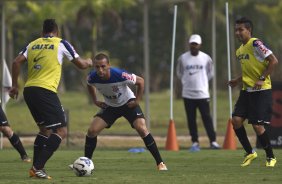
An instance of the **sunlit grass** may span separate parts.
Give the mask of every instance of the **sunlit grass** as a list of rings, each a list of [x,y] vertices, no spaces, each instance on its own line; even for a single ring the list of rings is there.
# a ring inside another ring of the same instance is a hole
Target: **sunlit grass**
[[[77,177],[67,166],[84,153],[83,150],[67,150],[59,149],[47,163],[45,167],[48,174],[54,178],[50,181],[34,179],[28,178],[28,171],[31,166],[29,163],[21,163],[15,150],[11,149],[1,150],[0,169],[1,177],[0,184],[10,184],[19,183],[23,184],[38,183],[58,183],[75,184],[79,183],[88,184],[92,183],[99,184],[130,184],[134,183],[143,184],[154,184],[158,183],[169,184],[182,184],[193,183],[202,184],[206,183],[211,184],[233,184],[244,183],[253,184],[264,183],[279,184],[282,180],[282,169],[279,163],[280,157],[278,157],[278,165],[274,168],[268,168],[264,167],[265,161],[264,151],[258,150],[259,157],[248,167],[242,168],[240,164],[243,158],[242,150],[233,151],[221,150],[203,150],[197,153],[193,153],[183,150],[177,152],[173,151],[167,151],[161,150],[161,154],[169,170],[164,172],[157,172],[155,162],[148,150],[142,153],[130,153],[125,149],[116,150],[110,149],[101,149],[97,148],[94,154],[93,160],[95,167],[93,175],[89,177]],[[277,156],[282,154],[281,150],[275,150]]]

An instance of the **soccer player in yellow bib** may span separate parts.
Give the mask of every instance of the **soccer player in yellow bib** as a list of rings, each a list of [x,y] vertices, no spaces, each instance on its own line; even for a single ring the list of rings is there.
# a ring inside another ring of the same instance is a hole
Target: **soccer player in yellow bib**
[[[242,75],[229,81],[228,83],[231,87],[235,87],[242,81],[242,88],[238,99],[235,105],[232,115],[232,123],[236,134],[246,153],[243,163],[240,165],[243,167],[247,166],[257,157],[257,153],[253,150],[246,133],[243,123],[247,118],[249,124],[252,124],[254,130],[257,135],[259,141],[266,153],[266,167],[274,167],[276,163],[276,159],[273,152],[268,135],[264,126],[270,124],[272,105],[272,96],[270,75],[278,61],[272,52],[260,39],[252,37],[253,26],[252,21],[244,17],[235,21],[235,35],[242,44],[236,51],[236,60],[241,63]]]
[[[34,143],[34,148],[33,165],[29,172],[31,178],[51,179],[44,170],[45,165],[48,160],[58,148],[63,138],[65,138],[67,133],[66,124],[66,120],[63,108],[57,94],[57,89],[61,76],[62,65],[64,56],[80,69],[85,69],[92,66],[92,59],[81,59],[70,43],[58,37],[58,26],[55,19],[46,19],[43,23],[42,37],[35,40],[28,44],[13,61],[12,70],[12,87],[10,91],[10,96],[13,98],[17,98],[18,94],[18,78],[21,65],[25,62],[27,62],[28,68],[28,76],[23,93],[25,101],[33,117],[39,128],[39,132],[36,137]]]

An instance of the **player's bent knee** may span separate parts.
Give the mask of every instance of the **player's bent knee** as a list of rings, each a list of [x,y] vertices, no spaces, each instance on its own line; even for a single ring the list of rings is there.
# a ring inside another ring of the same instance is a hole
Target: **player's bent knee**
[[[99,135],[94,133],[88,132],[87,135],[88,137],[93,138],[97,137]]]
[[[236,117],[236,116],[232,118],[232,124],[234,129],[236,129],[240,128],[243,124],[243,119],[240,117]]]
[[[89,128],[88,129],[88,136],[94,137],[98,135],[102,130],[108,126],[106,122],[102,119],[100,117],[96,117],[92,122]]]
[[[137,126],[135,128],[138,133],[140,136],[140,137],[144,137],[148,135],[149,133],[148,128],[147,130],[146,126],[139,126],[141,127]]]
[[[140,137],[142,138],[146,137],[149,133],[150,132],[141,132],[143,133],[139,133]]]
[[[260,125],[253,125],[253,129],[254,129],[257,135],[262,135],[265,131],[265,130],[264,126]]]
[[[1,126],[0,129],[3,134],[7,137],[9,138],[10,137],[14,134],[13,133],[12,129],[8,126]]]
[[[50,130],[45,127],[39,127],[39,133],[47,137],[49,137],[52,132],[52,130]]]
[[[56,130],[56,134],[58,134],[63,140],[67,135],[67,128],[65,127],[61,127],[57,129]]]
[[[94,127],[90,127],[87,132],[87,135],[90,137],[94,137],[98,135],[99,133],[99,131]]]

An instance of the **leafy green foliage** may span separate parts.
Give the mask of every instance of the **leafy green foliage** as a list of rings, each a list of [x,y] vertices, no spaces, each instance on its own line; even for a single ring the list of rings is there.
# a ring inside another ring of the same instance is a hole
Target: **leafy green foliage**
[[[61,1],[53,0],[48,1],[5,1],[6,9],[7,37],[8,37],[7,48],[7,57],[8,66],[11,66],[12,59],[24,46],[32,40],[40,36],[42,20],[46,18],[56,18],[59,23],[62,37],[71,42],[81,57],[92,57],[98,52],[105,52],[109,54],[114,65],[124,68],[141,76],[144,76],[143,49],[144,38],[143,37],[143,1],[135,0],[82,0],[78,1],[72,0]],[[188,48],[187,40],[191,33],[197,33],[201,34],[203,39],[202,50],[211,55],[212,51],[211,44],[211,25],[212,1],[198,1],[194,0],[188,1],[168,0],[164,1],[148,1],[149,13],[149,33],[150,65],[150,90],[157,91],[168,89],[169,84],[171,57],[171,50],[173,15],[173,6],[178,4],[178,9],[175,52],[175,61],[181,53],[185,52]],[[234,20],[242,15],[251,18],[254,24],[254,36],[263,40],[273,51],[280,61],[282,56],[280,51],[282,47],[280,35],[281,29],[281,1],[277,0],[239,0],[233,1],[229,0],[230,25],[232,78],[240,74],[240,66],[235,61],[234,51],[239,45],[234,36]],[[225,0],[216,0],[216,50],[217,58],[215,62],[217,67],[216,70],[218,88],[225,89],[227,78],[226,33],[225,10]],[[70,80],[66,77],[61,81],[66,84],[66,90],[77,90],[81,89],[80,80]],[[74,73],[78,79],[85,77],[85,73],[76,70],[75,67],[67,67],[68,73]],[[282,65],[278,65],[273,74],[273,79],[279,81],[281,80]],[[73,86],[80,86],[74,89]]]

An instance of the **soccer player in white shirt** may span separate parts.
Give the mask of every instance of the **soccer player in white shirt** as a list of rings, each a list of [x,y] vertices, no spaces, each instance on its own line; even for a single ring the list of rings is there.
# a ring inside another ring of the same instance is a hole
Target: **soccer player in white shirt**
[[[147,129],[143,113],[139,105],[144,89],[144,82],[143,78],[120,69],[111,67],[110,65],[108,56],[102,53],[95,56],[93,66],[94,64],[95,71],[90,72],[87,79],[88,86],[88,90],[93,100],[94,104],[102,109],[95,115],[93,120],[91,123],[86,136],[85,149],[85,156],[91,159],[97,143],[97,135],[105,128],[110,128],[119,117],[125,117],[133,128],[135,129],[143,140],[148,150],[150,151],[156,162],[158,170],[168,170],[162,159],[155,141],[153,137]],[[103,102],[98,100],[96,94],[96,89],[105,97]],[[137,86],[137,90],[136,97],[128,86],[135,85]]]

